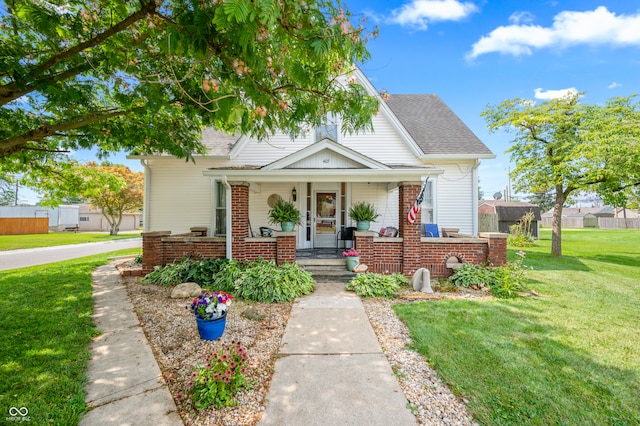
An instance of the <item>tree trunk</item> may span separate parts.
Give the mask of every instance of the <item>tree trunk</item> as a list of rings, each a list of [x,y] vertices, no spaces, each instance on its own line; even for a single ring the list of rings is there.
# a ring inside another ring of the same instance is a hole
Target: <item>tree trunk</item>
[[[561,237],[562,229],[562,214],[563,206],[566,200],[566,196],[561,186],[556,186],[554,209],[552,221],[552,233],[551,256],[558,257],[562,256],[562,241]]]

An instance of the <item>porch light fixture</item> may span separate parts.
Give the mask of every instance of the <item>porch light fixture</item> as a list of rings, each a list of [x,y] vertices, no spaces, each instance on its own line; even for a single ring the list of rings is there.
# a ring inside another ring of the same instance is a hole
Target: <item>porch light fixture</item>
[[[291,193],[292,197],[292,200],[295,202],[297,199],[297,192],[295,186],[294,186]]]

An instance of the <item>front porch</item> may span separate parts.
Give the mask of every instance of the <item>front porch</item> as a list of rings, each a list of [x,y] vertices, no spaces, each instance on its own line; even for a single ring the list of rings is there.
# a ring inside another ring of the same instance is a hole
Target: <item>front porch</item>
[[[371,272],[388,273],[402,273],[410,277],[419,268],[428,268],[434,277],[447,277],[454,272],[446,263],[463,263],[503,265],[506,261],[506,234],[492,233],[481,233],[478,237],[464,238],[429,238],[421,236],[422,229],[420,212],[412,225],[404,219],[416,200],[421,188],[421,182],[400,182],[398,186],[398,225],[399,235],[395,237],[382,237],[372,231],[355,232],[355,248],[360,252],[360,262],[366,264]],[[245,182],[230,182],[230,217],[233,221],[227,221],[227,237],[195,236],[191,234],[171,235],[170,231],[143,233],[143,268],[149,272],[157,265],[162,265],[178,260],[187,255],[199,256],[207,258],[232,258],[240,260],[255,260],[259,258],[273,260],[278,264],[297,261],[300,246],[299,237],[306,235],[305,229],[289,232],[276,232],[270,237],[255,236],[251,231],[249,216],[249,184]],[[342,250],[330,246],[339,257]],[[332,229],[331,237],[335,242],[335,235]]]

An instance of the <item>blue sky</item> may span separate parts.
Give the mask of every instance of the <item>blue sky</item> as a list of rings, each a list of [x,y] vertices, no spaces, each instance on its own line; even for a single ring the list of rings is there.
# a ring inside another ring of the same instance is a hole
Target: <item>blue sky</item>
[[[379,26],[379,36],[368,45],[373,58],[360,67],[378,89],[386,88],[389,93],[408,94],[434,93],[438,95],[498,157],[494,160],[484,160],[480,168],[480,185],[487,199],[496,191],[503,191],[508,182],[507,171],[512,166],[504,152],[509,146],[509,134],[489,134],[480,114],[488,104],[494,105],[513,97],[542,100],[574,90],[586,93],[582,101],[589,103],[604,103],[608,98],[640,93],[640,1],[632,0],[608,1],[580,1],[428,0],[398,1],[364,0],[345,0],[348,7],[358,17],[368,17],[367,27]],[[125,160],[123,154],[110,159],[141,171],[139,162]],[[84,161],[91,159],[89,154],[77,157]]]
[[[378,89],[385,88],[389,93],[408,94],[435,93],[446,103],[497,156],[496,160],[484,160],[480,168],[480,185],[487,199],[498,191],[503,191],[508,182],[509,157],[503,153],[510,146],[509,134],[489,134],[481,114],[488,104],[495,105],[506,99],[517,97],[541,101],[573,89],[585,93],[583,102],[599,104],[612,97],[640,93],[640,1],[632,0],[610,1],[527,1],[485,0],[481,1],[431,0],[395,1],[365,0],[345,0],[353,14],[369,17],[368,26],[379,25],[379,37],[368,45],[373,58],[360,67]]]

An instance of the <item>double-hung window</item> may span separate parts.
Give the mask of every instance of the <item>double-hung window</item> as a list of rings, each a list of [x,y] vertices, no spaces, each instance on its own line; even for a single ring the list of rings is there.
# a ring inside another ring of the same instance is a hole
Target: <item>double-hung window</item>
[[[214,236],[226,236],[226,189],[224,185],[219,181],[215,181],[215,229]]]

